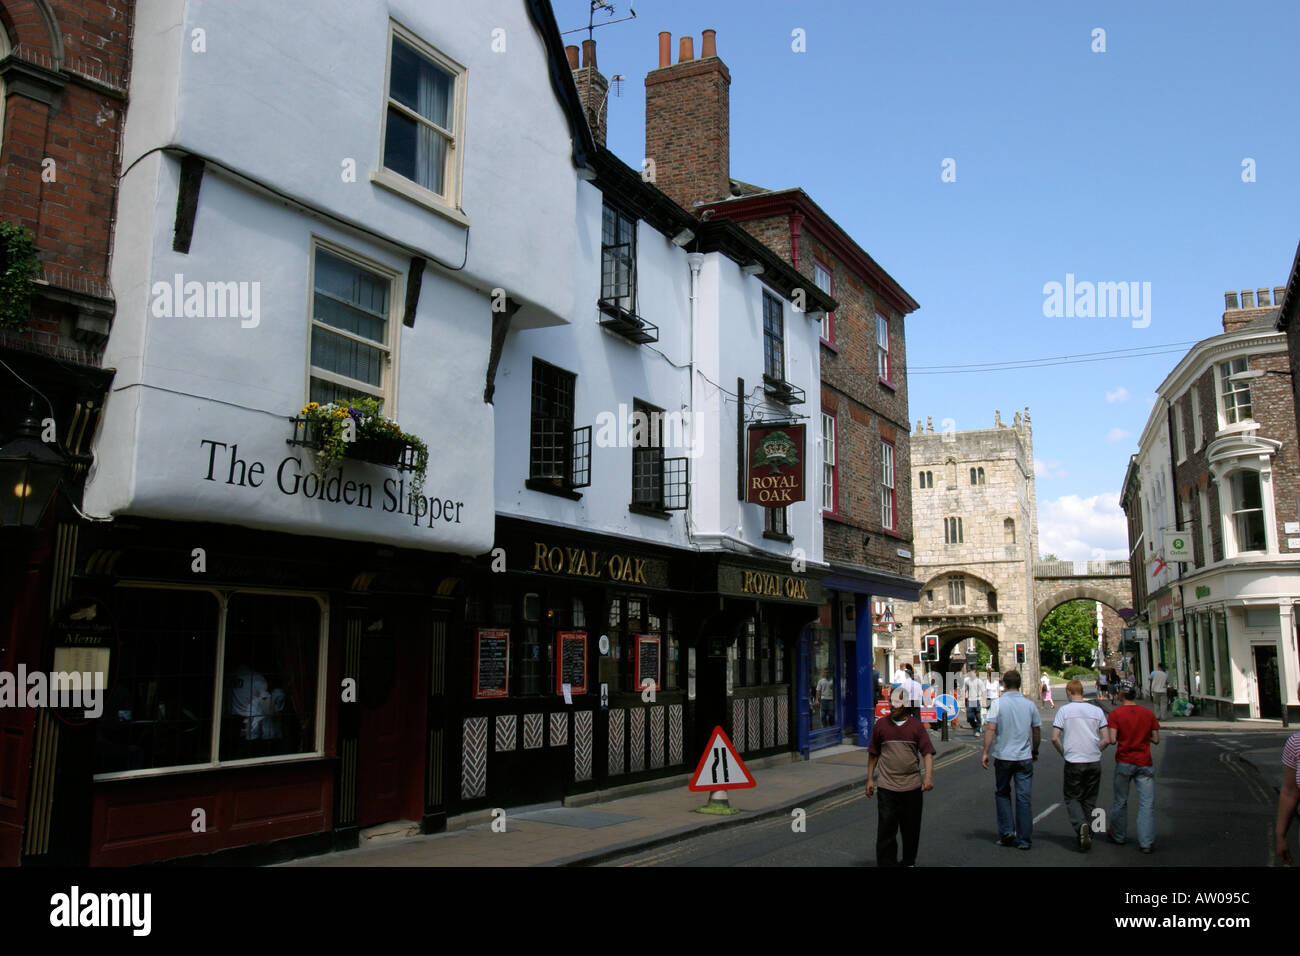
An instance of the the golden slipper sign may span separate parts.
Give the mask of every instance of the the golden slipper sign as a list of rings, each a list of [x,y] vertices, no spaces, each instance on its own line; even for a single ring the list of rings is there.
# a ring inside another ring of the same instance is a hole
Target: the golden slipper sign
[[[748,431],[746,490],[746,501],[770,508],[782,507],[805,500],[804,464],[805,452],[805,426],[801,424],[777,424],[771,425],[751,426]]]

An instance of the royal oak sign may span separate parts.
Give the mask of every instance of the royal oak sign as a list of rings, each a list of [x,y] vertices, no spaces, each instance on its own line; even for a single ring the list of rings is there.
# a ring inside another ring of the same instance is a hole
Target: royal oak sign
[[[770,508],[779,508],[805,500],[804,464],[805,440],[805,426],[801,424],[780,424],[782,425],[751,426],[748,432],[746,490],[746,502],[754,503]]]

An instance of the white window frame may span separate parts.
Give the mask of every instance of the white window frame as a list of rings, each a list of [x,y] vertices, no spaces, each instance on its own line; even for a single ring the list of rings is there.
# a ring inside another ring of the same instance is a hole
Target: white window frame
[[[823,410],[822,417],[823,460],[822,495],[822,508],[825,513],[836,513],[836,490],[835,486],[837,459],[837,417]]]
[[[1232,422],[1229,417],[1229,409],[1227,401],[1227,395],[1224,390],[1225,383],[1222,371],[1224,366],[1228,366],[1229,374],[1235,374],[1232,370],[1232,363],[1240,361],[1246,364],[1246,370],[1250,369],[1247,358],[1239,356],[1215,364],[1214,372],[1217,408],[1220,430],[1239,425],[1248,424],[1254,424],[1253,414],[1254,404],[1253,394],[1249,382],[1235,383],[1240,387],[1235,388],[1232,394],[1238,394],[1244,391],[1249,397],[1249,404],[1251,408],[1251,417]]]
[[[386,46],[377,168],[370,173],[370,181],[461,225],[469,225],[469,220],[461,210],[463,175],[463,162],[468,69],[435,48],[408,29],[395,21],[390,20]],[[434,129],[448,140],[448,157],[444,171],[445,194],[439,194],[396,172],[385,165],[384,160],[389,106]],[[451,130],[443,129],[391,97],[392,51],[395,38],[454,77],[452,100],[453,116]]]
[[[813,257],[813,281],[815,286],[828,295],[833,295],[834,282],[833,273],[824,266],[818,259]],[[833,329],[834,313],[824,312],[820,324],[820,340],[829,344],[833,344]],[[819,273],[825,276],[825,283],[819,281]]]
[[[1246,555],[1274,554],[1278,551],[1271,519],[1273,508],[1271,481],[1266,479],[1264,472],[1260,469],[1247,466],[1234,468],[1222,475],[1217,484],[1220,490],[1220,511],[1224,533],[1225,558]],[[1265,537],[1264,549],[1243,550],[1237,534],[1237,515],[1246,513],[1247,509],[1238,509],[1234,491],[1234,478],[1240,473],[1250,473],[1255,475],[1260,487],[1260,510]]]
[[[1199,521],[1202,533],[1202,563],[1198,567],[1208,566],[1214,562],[1212,544],[1212,527],[1209,515],[1209,494],[1211,486],[1207,484],[1206,488],[1199,494]]]
[[[92,781],[158,777],[253,765],[281,764],[320,759],[324,755],[330,622],[329,617],[330,603],[326,594],[317,592],[241,586],[233,588],[196,587],[191,585],[142,581],[121,581],[117,587],[156,590],[176,590],[207,593],[216,597],[218,608],[218,628],[215,648],[213,718],[210,739],[209,757],[217,756],[207,762],[93,774]],[[316,600],[320,610],[316,683],[315,733],[314,750],[305,753],[276,755],[225,761],[220,760],[221,727],[225,703],[225,660],[228,606],[230,599],[241,594],[256,594],[284,597],[299,597]]]
[[[1183,432],[1183,417],[1181,413],[1180,400],[1175,400],[1170,404],[1176,454],[1176,462],[1180,463],[1186,460],[1187,456],[1186,443]]]
[[[896,483],[896,470],[895,465],[896,449],[893,444],[881,438],[881,461],[882,465],[881,482],[882,529],[895,531],[897,508]],[[886,517],[885,511],[887,501],[889,513]]]
[[[1190,395],[1193,429],[1193,450],[1199,450],[1204,442],[1204,425],[1201,411],[1199,386],[1193,385],[1190,390]]]
[[[397,374],[399,366],[401,311],[404,300],[404,277],[400,271],[313,234],[309,249],[309,262],[307,296],[307,332],[305,347],[306,373],[304,379],[304,403],[311,401],[311,379],[314,375],[337,384],[348,385],[356,381],[361,394],[369,395],[374,387],[324,369],[318,369],[312,364],[311,351],[312,333],[317,326],[370,347],[383,349],[386,353],[382,389],[384,417],[397,420]],[[382,344],[317,321],[314,312],[316,259],[318,249],[388,279],[390,283],[389,309],[386,324],[386,341]]]
[[[893,368],[889,321],[888,317],[876,311],[876,337],[878,368],[878,377],[880,381],[889,384],[893,385],[892,374]],[[882,323],[884,331],[884,341],[882,346],[881,339]],[[880,375],[882,363],[885,371]]]

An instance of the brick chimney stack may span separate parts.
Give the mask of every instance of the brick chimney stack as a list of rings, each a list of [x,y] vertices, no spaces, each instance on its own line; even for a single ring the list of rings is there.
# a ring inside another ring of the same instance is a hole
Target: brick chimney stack
[[[583,41],[581,49],[581,66],[578,59],[579,49],[576,45],[566,46],[566,54],[573,73],[583,110],[596,142],[601,147],[606,145],[608,80],[597,70],[595,40],[589,39]]]
[[[646,157],[654,162],[655,185],[688,211],[697,203],[727,198],[730,194],[729,163],[729,70],[717,56],[715,30],[703,30],[700,58],[695,58],[693,37],[681,37],[677,64],[670,63],[671,33],[659,33],[659,67],[646,76]]]
[[[1255,289],[1241,289],[1238,305],[1238,292],[1231,290],[1225,291],[1225,310],[1222,317],[1223,328],[1225,333],[1234,331],[1263,316],[1274,314],[1282,300],[1276,297],[1277,288],[1272,289],[1275,297],[1273,304],[1270,304],[1270,289],[1266,287]]]

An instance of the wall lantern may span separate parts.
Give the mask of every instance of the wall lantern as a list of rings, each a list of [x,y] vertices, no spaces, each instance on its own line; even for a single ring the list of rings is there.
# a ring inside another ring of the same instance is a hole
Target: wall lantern
[[[41,429],[33,397],[25,417],[18,425],[17,436],[0,447],[0,527],[36,527],[55,494],[68,466],[67,460],[61,453],[40,440]]]

